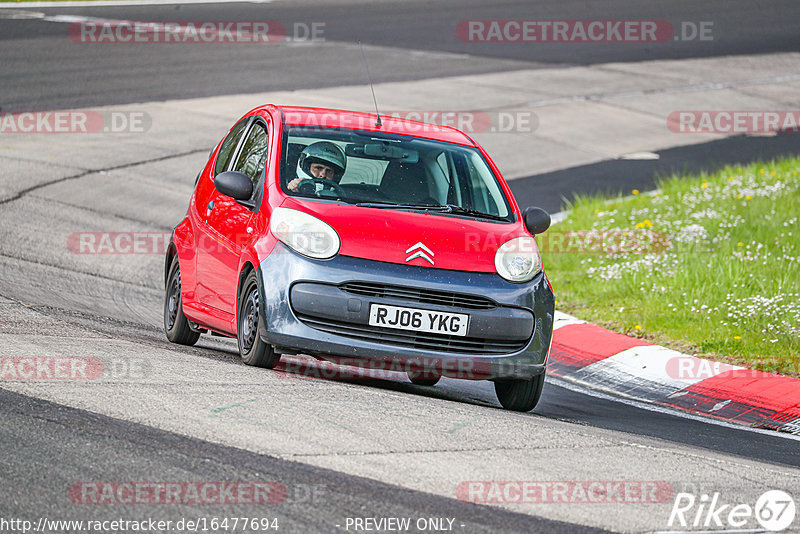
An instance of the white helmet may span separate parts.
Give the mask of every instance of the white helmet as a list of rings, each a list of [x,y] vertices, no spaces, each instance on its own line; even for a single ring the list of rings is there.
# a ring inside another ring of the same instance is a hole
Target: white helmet
[[[297,177],[307,179],[313,178],[310,171],[311,164],[315,162],[324,164],[334,169],[334,182],[338,183],[341,179],[345,171],[346,165],[346,156],[342,149],[334,143],[329,141],[320,141],[307,146],[304,148],[299,157],[297,167]]]

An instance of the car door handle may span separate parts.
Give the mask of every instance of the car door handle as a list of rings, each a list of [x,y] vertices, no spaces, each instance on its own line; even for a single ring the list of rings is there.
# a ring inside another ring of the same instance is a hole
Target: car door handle
[[[214,206],[214,202],[212,199],[207,206],[207,209],[209,212],[213,210]]]

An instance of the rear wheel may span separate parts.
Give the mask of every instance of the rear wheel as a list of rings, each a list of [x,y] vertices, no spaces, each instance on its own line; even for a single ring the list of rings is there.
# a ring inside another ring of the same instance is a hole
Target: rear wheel
[[[185,316],[182,309],[181,284],[179,263],[176,255],[172,262],[167,280],[164,304],[164,328],[167,339],[173,343],[191,346],[195,344],[200,337],[200,333],[194,331],[189,328],[189,321]]]
[[[251,271],[246,278],[239,296],[237,330],[237,338],[240,354],[245,364],[258,367],[273,368],[279,359],[281,354],[275,353],[272,346],[264,342],[261,338],[258,331],[259,321],[264,320],[260,317],[259,294],[256,272]]]
[[[537,404],[541,395],[546,374],[542,373],[530,379],[518,379],[499,381],[495,381],[494,385],[496,394],[500,403],[505,409],[523,412],[527,412],[533,409]]]

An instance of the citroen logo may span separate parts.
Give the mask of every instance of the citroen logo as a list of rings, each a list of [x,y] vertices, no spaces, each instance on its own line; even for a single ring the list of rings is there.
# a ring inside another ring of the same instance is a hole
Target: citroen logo
[[[410,261],[417,258],[422,258],[428,261],[432,265],[434,265],[433,257],[435,254],[427,247],[420,241],[406,250],[406,253],[413,253],[406,259],[406,263]]]

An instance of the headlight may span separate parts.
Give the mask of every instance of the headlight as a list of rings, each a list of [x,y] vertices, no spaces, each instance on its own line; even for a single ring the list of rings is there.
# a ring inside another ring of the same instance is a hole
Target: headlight
[[[542,270],[542,261],[536,241],[531,237],[524,236],[509,240],[498,248],[495,258],[495,266],[498,273],[503,278],[512,282],[525,282],[530,280]]]
[[[318,259],[327,259],[335,256],[340,247],[340,238],[333,228],[321,220],[309,214],[293,209],[278,207],[273,211],[270,221],[270,229],[274,236],[290,248],[303,255]]]

